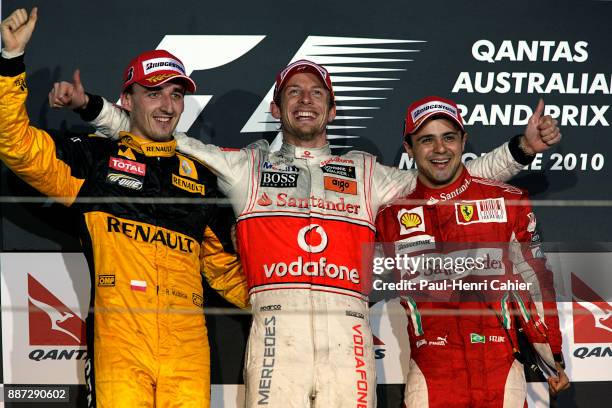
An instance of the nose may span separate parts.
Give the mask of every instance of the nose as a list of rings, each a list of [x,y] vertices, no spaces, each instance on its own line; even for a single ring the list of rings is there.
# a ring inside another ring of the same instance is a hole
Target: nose
[[[446,146],[444,142],[441,138],[434,138],[434,152],[439,153],[444,153],[446,150]]]
[[[172,99],[172,95],[164,94],[162,94],[160,104],[160,108],[164,113],[168,113],[170,114],[174,112],[174,107]]]
[[[306,91],[303,91],[301,94],[300,102],[304,104],[308,104],[312,103],[312,100],[310,92]]]

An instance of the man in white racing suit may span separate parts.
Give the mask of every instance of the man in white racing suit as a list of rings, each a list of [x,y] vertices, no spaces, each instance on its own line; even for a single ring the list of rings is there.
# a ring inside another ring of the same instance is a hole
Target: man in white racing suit
[[[238,220],[237,239],[242,262],[248,281],[253,318],[246,355],[245,377],[247,406],[292,407],[376,407],[375,363],[368,317],[369,270],[362,268],[365,245],[374,241],[375,219],[379,207],[414,190],[417,173],[381,165],[372,154],[356,151],[339,156],[333,155],[326,139],[326,126],[335,118],[336,108],[330,75],[324,67],[310,61],[300,60],[289,65],[277,75],[271,114],[281,122],[283,144],[279,151],[272,152],[264,141],[240,150],[225,150],[179,134],[175,135],[179,150],[199,158],[217,174],[220,190],[229,197]],[[561,139],[555,120],[542,116],[542,102],[528,123],[524,136],[516,137],[486,155],[467,164],[471,174],[499,180],[506,180],[518,173],[536,152],[544,151]],[[102,133],[113,136],[129,126],[129,118],[124,111],[99,97],[88,96],[88,102],[71,103],[70,98],[87,98],[82,88],[66,92],[64,86],[56,86],[49,96],[52,106],[87,106],[80,112],[83,118],[92,122]]]

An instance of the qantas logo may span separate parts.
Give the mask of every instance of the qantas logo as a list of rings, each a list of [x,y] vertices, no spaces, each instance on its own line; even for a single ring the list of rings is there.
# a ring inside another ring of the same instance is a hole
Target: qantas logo
[[[572,284],[573,302],[574,343],[612,343],[612,304],[606,301],[583,281],[573,273],[571,279]]]
[[[386,97],[394,89],[390,84],[400,79],[398,72],[405,71],[408,63],[413,60],[425,42],[417,40],[315,36],[310,35],[304,41],[295,54],[287,64],[303,59],[312,60],[326,67],[331,75],[336,96],[338,114],[336,118],[340,124],[328,125],[328,135],[334,139],[345,139],[350,140],[359,137],[360,130],[365,129],[364,120],[371,119]],[[156,49],[164,49],[174,54],[184,62],[187,76],[194,71],[207,70],[223,66],[237,60],[254,49],[266,37],[262,35],[166,35],[158,45]],[[279,132],[279,122],[270,115],[269,106],[273,93],[275,72],[270,72],[268,76],[261,79],[270,82],[269,90],[241,130],[244,133]],[[176,130],[185,132],[189,129],[214,95],[187,95],[185,99],[185,109]],[[280,146],[280,132],[272,145],[273,151]],[[357,109],[362,112],[372,112],[372,114],[353,115],[349,112]],[[369,101],[365,106],[359,106],[359,101]]]
[[[31,275],[28,273],[28,302],[29,310],[28,314],[29,332],[29,345],[44,346],[52,345],[67,346],[76,346],[85,345],[85,322],[79,317]]]

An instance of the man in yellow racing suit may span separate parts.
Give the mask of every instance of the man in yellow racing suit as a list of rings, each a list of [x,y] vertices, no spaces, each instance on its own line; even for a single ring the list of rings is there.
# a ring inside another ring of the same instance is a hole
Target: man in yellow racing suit
[[[87,319],[88,360],[86,366],[89,406],[108,407],[208,407],[210,399],[209,350],[203,307],[202,271],[209,284],[231,302],[243,308],[248,303],[246,281],[237,257],[227,252],[231,247],[229,212],[204,199],[219,197],[215,176],[195,158],[176,152],[172,135],[183,109],[183,94],[195,91],[195,83],[185,75],[183,64],[170,53],[159,50],[143,53],[132,61],[125,71],[122,104],[133,113],[134,126],[116,142],[88,135],[64,138],[30,126],[25,104],[27,93],[23,53],[34,29],[38,11],[34,8],[30,14],[20,8],[3,21],[1,28],[4,48],[0,60],[0,158],[13,172],[42,193],[78,210],[81,215],[80,233],[92,280],[91,300],[93,308]]]

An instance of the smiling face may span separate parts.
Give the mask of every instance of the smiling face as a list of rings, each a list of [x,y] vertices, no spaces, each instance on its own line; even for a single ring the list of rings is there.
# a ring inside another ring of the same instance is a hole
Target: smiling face
[[[326,125],[335,119],[336,111],[335,106],[330,106],[330,93],[317,76],[311,73],[299,73],[292,76],[286,83],[281,91],[280,106],[271,101],[270,109],[273,117],[280,120],[285,142],[302,147],[322,147],[326,142]]]
[[[404,146],[409,155],[414,158],[418,168],[419,180],[429,188],[441,188],[447,186],[453,182],[460,176],[462,169],[461,157],[464,150],[467,135],[462,132],[455,123],[447,119],[441,118],[431,118],[414,133],[408,136],[411,140],[411,145],[404,141]]]
[[[130,132],[135,135],[154,141],[166,141],[170,140],[184,109],[184,101],[185,87],[182,82],[168,82],[156,87],[144,87],[138,84],[133,84],[130,91],[122,93],[121,98],[122,106],[130,112],[131,127]]]

